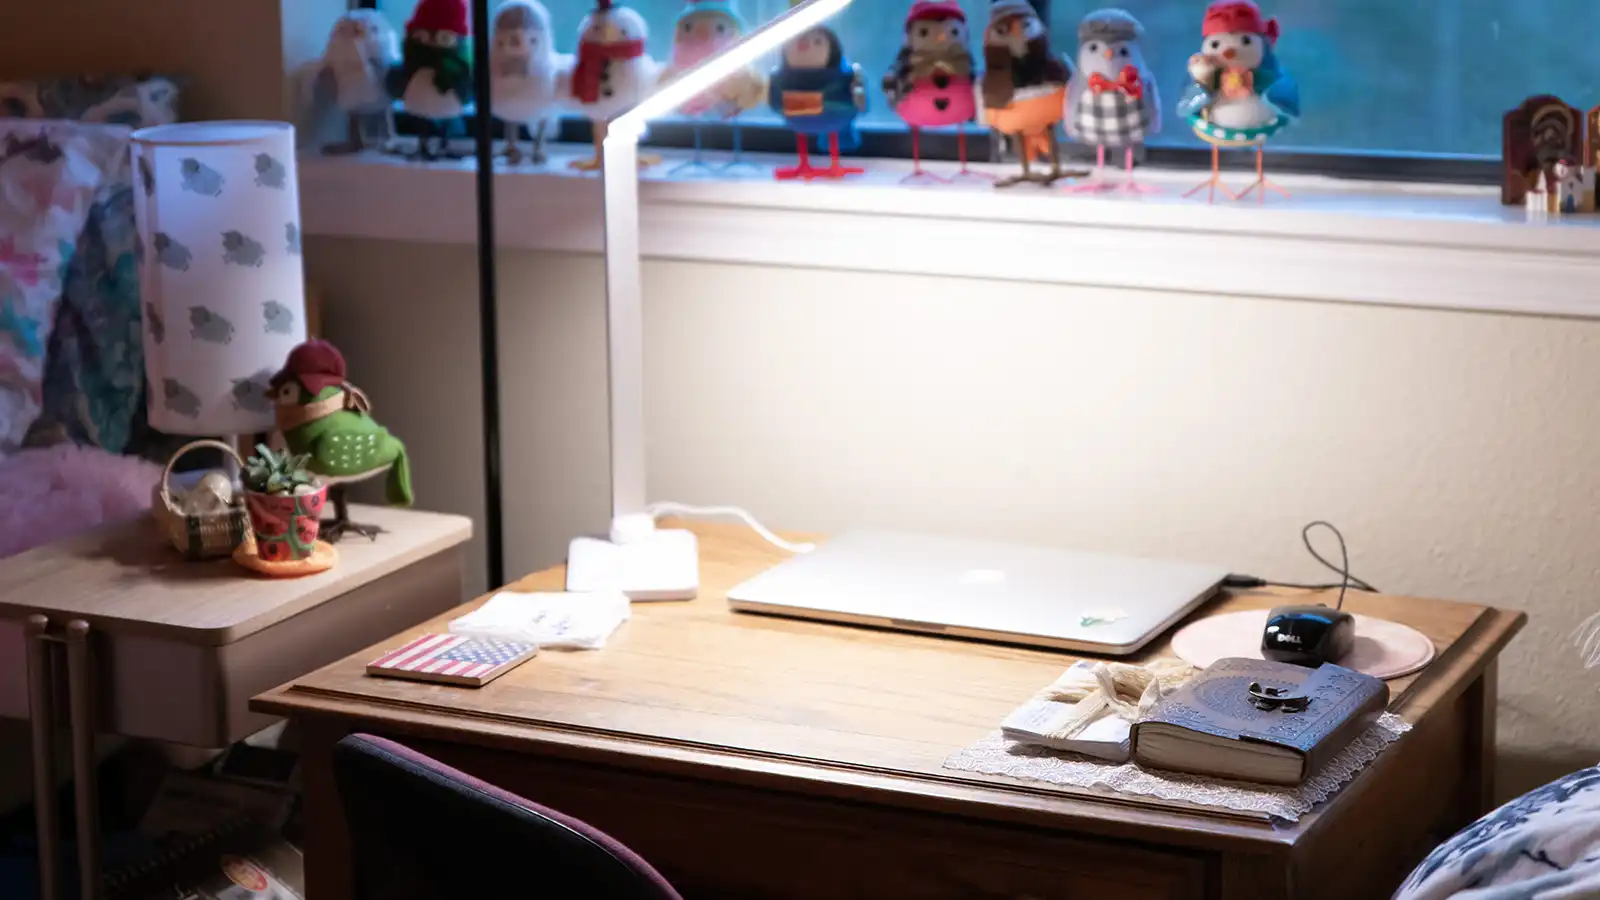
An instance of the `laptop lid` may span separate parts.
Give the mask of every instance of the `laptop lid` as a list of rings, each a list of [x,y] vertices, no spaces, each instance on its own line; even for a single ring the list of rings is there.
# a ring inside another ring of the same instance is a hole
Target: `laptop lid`
[[[727,593],[732,609],[1115,655],[1132,654],[1215,593],[1229,571],[1219,566],[1087,553],[1016,544],[884,531],[849,531],[738,585]]]

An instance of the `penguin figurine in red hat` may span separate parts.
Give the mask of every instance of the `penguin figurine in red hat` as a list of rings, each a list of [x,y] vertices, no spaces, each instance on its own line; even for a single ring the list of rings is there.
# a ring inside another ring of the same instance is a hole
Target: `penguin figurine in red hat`
[[[602,164],[602,146],[608,121],[642,101],[655,89],[660,67],[645,51],[648,29],[643,17],[633,9],[613,4],[612,0],[597,0],[596,8],[580,22],[576,65],[570,75],[558,87],[558,94],[566,98],[568,107],[590,119],[593,130],[594,157],[572,162],[570,167],[585,171],[598,170]],[[659,156],[640,154],[637,159],[641,166],[659,163]]]
[[[420,120],[424,129],[419,138],[417,156],[424,160],[459,156],[448,151],[447,142],[451,126],[461,118],[472,99],[473,87],[470,23],[466,0],[420,0],[406,26],[401,65],[390,73],[390,92],[401,101],[404,112]]]
[[[968,168],[964,125],[975,118],[977,111],[973,55],[968,44],[969,31],[965,12],[956,0],[915,0],[904,22],[904,43],[888,73],[883,77],[882,88],[891,107],[911,127],[913,170],[902,182],[947,181],[923,169],[920,162],[920,131],[924,128],[958,126],[959,176],[980,176]]]
[[[413,501],[409,461],[404,444],[372,418],[366,396],[346,380],[346,365],[341,353],[329,342],[313,338],[292,349],[283,368],[269,380],[269,397],[274,403],[276,421],[290,453],[309,455],[308,469],[328,484],[336,518],[320,528],[325,540],[337,541],[347,529],[372,538],[378,530],[350,522],[345,487],[351,483],[386,475],[385,496],[390,505],[409,506]]]
[[[1218,188],[1230,199],[1242,199],[1255,190],[1261,203],[1270,189],[1288,198],[1288,193],[1267,179],[1264,173],[1264,143],[1300,116],[1299,87],[1278,61],[1274,48],[1281,33],[1276,19],[1265,19],[1254,0],[1217,0],[1207,8],[1203,25],[1203,49],[1189,59],[1188,70],[1192,80],[1177,109],[1201,140],[1212,146],[1212,177],[1188,192],[1187,197],[1208,188],[1208,201],[1214,201]],[[1257,179],[1243,191],[1235,194],[1220,181],[1220,148],[1255,148]]]

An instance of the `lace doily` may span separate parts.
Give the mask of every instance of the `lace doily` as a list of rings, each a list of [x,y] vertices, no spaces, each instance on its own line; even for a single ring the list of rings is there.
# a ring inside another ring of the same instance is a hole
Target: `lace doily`
[[[1334,794],[1389,745],[1412,727],[1396,714],[1386,713],[1320,770],[1297,787],[1264,786],[1187,774],[1140,769],[1132,763],[1114,764],[1004,739],[998,731],[949,757],[943,764],[946,769],[995,775],[1083,788],[1104,787],[1119,792],[1243,812],[1264,813],[1291,823]]]

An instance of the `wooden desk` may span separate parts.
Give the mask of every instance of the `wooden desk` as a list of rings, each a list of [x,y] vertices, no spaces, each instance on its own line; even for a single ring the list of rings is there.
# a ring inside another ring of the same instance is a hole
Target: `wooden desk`
[[[54,720],[71,720],[81,866],[91,899],[98,875],[94,737],[97,732],[207,747],[223,747],[271,724],[273,718],[246,708],[254,694],[460,603],[464,586],[460,547],[471,537],[471,520],[458,516],[374,507],[356,507],[358,519],[385,529],[376,542],[353,538],[340,544],[340,563],[328,572],[297,579],[271,579],[253,575],[229,560],[189,563],[171,548],[147,518],[104,527],[0,561],[0,717],[28,719],[32,725],[44,897],[55,897]]]
[[[1496,656],[1522,625],[1523,614],[1437,600],[1351,596],[1352,609],[1412,623],[1434,639],[1441,654],[1422,674],[1391,683],[1394,709],[1416,726],[1328,804],[1291,826],[1174,808],[1156,802],[943,770],[943,759],[992,730],[1016,704],[1058,676],[1071,657],[1065,654],[734,613],[726,608],[724,591],[782,557],[742,529],[695,526],[701,537],[702,595],[689,604],[635,604],[633,618],[598,652],[548,652],[479,691],[364,677],[363,663],[418,631],[437,630],[466,607],[258,697],[252,708],[296,718],[303,726],[309,900],[350,897],[348,845],[329,764],[332,744],[353,729],[388,735],[487,780],[590,821],[628,843],[663,871],[688,897],[1191,898],[1386,897],[1427,850],[1485,809],[1491,796]],[[1280,595],[1261,591],[1218,600],[1203,613],[1273,605]],[[518,589],[560,590],[563,573],[557,568],[522,579]]]

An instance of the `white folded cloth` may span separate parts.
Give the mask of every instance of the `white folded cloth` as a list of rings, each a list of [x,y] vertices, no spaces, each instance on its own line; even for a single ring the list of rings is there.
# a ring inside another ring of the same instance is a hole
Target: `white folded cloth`
[[[632,614],[628,597],[620,592],[589,592],[524,593],[503,591],[497,593],[477,609],[450,622],[448,629],[451,633],[532,642],[543,648],[594,649],[601,648],[618,626]]]

